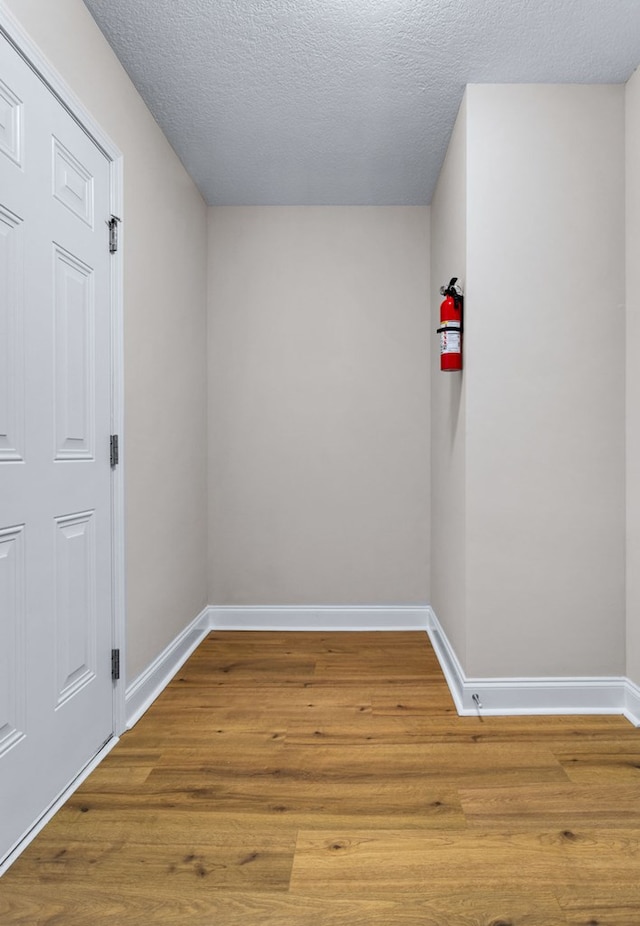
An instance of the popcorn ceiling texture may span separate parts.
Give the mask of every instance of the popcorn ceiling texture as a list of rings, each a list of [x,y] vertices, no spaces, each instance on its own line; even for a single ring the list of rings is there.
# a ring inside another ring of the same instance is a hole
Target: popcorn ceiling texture
[[[625,82],[640,62],[640,0],[84,0],[209,205],[429,204],[466,83],[580,83]]]

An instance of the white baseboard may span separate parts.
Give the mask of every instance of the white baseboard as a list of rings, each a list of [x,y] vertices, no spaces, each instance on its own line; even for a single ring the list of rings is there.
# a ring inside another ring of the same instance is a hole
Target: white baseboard
[[[151,705],[188,658],[211,630],[304,631],[387,631],[426,630],[429,614],[428,607],[287,607],[223,607],[209,606],[127,687],[125,696],[127,729],[131,728]]]
[[[5,873],[36,837],[64,804],[75,792],[85,780],[98,766],[119,741],[119,737],[113,736],[101,749],[70,784],[60,794],[44,813],[15,845],[8,854],[0,862],[0,877]]]
[[[429,608],[428,633],[444,674],[458,712],[461,716],[482,715],[494,716],[517,715],[589,714],[623,714],[636,726],[640,725],[640,689],[625,677],[515,678],[475,678],[467,677],[433,609]]]
[[[640,726],[640,687],[627,678],[625,681],[625,703],[623,712],[625,717],[636,726]]]
[[[209,606],[174,640],[126,690],[127,727],[131,728],[150,706],[209,632],[213,630],[246,631],[312,631],[319,632],[342,631],[427,631],[459,714],[463,716],[482,714],[489,716],[563,714],[622,714],[636,726],[640,726],[640,688],[625,677],[552,678],[477,678],[467,677],[433,609],[428,606],[275,607]]]
[[[131,728],[147,710],[210,631],[209,608],[205,608],[127,688],[125,696],[127,729]]]
[[[429,615],[427,627],[427,631],[429,638],[439,662],[454,702],[458,714],[463,714],[464,708],[464,688],[466,680],[465,674],[455,652],[437,618],[433,609],[429,607]]]
[[[426,606],[410,606],[388,607],[381,606],[313,607],[284,606],[280,607],[248,607],[236,606],[226,607],[212,606],[208,609],[210,630],[291,631],[425,631],[428,626],[430,608]]]

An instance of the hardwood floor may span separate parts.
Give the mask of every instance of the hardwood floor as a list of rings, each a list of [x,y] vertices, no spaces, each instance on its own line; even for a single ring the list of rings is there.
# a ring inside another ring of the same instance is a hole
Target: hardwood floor
[[[89,778],[0,881],[0,924],[75,926],[147,924],[209,926],[565,926],[640,926],[640,731],[619,717],[459,718],[456,712],[426,634],[217,633],[211,634],[153,706]]]

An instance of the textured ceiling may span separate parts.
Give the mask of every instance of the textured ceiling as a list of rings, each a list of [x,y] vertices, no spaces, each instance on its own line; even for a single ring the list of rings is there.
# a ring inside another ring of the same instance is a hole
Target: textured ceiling
[[[85,0],[86,4],[209,204],[429,204],[466,83],[577,82],[624,82],[640,62],[640,0]]]

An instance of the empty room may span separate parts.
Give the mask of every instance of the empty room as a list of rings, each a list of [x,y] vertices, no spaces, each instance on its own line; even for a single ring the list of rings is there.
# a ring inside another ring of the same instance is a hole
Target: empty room
[[[0,923],[43,926],[155,924],[209,926],[638,926],[640,919],[640,65],[640,3],[624,0],[0,0]]]

